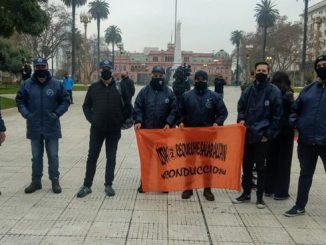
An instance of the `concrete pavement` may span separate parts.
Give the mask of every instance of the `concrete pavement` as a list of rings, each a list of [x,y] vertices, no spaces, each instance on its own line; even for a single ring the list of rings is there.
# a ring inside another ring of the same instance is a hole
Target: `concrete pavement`
[[[271,198],[265,198],[267,208],[260,210],[256,209],[254,192],[251,203],[234,205],[230,200],[239,194],[234,191],[213,189],[216,199],[215,203],[206,201],[201,190],[196,191],[191,199],[182,201],[180,192],[165,194],[139,194],[136,190],[139,184],[139,161],[133,129],[123,131],[117,155],[116,175],[114,185],[116,197],[105,197],[104,188],[105,155],[103,150],[100,156],[97,171],[92,189],[93,193],[81,200],[75,196],[83,181],[85,170],[89,136],[89,125],[83,115],[81,106],[86,92],[74,92],[74,103],[62,118],[61,123],[64,137],[60,142],[60,165],[62,194],[53,194],[47,172],[47,161],[44,166],[43,189],[33,194],[25,195],[24,188],[29,184],[31,177],[30,143],[25,138],[25,122],[15,109],[3,111],[7,129],[7,140],[0,148],[0,189],[2,193],[0,197],[0,244],[104,244],[115,245],[126,244],[130,245],[143,244],[185,245],[210,244],[326,244],[326,205],[325,172],[320,161],[317,167],[305,216],[286,218],[282,214],[293,205],[296,196],[299,167],[295,149],[293,159],[291,182],[290,199],[285,201],[276,201]],[[228,124],[236,121],[236,106],[240,93],[240,88],[226,87],[225,92],[225,101],[229,111]]]

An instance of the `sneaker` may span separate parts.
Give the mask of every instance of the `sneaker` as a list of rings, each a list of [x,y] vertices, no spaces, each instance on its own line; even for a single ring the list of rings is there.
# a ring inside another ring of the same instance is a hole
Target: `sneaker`
[[[82,198],[91,193],[92,193],[92,191],[90,187],[82,186],[77,194],[77,195],[78,198]]]
[[[289,199],[290,196],[289,195],[285,196],[275,196],[274,194],[274,200],[285,200]]]
[[[53,193],[54,193],[58,194],[62,192],[62,189],[59,183],[58,179],[53,179],[52,182],[52,189]]]
[[[207,201],[214,201],[215,199],[215,198],[212,192],[211,193],[211,188],[206,188],[205,187],[204,192],[203,194]]]
[[[248,202],[252,199],[251,198],[250,194],[243,193],[237,198],[232,200],[232,203],[235,204],[239,204],[244,202]]]
[[[186,190],[182,192],[182,197],[181,195],[182,199],[189,199],[193,194],[193,190]]]
[[[300,209],[299,207],[295,206],[292,207],[292,208],[284,213],[284,216],[289,217],[294,217],[296,216],[305,214],[305,209]]]
[[[106,187],[105,185],[105,192],[107,195],[108,196],[115,196],[115,192],[111,185],[107,185]]]
[[[37,189],[38,190],[42,189],[42,184],[39,182],[32,181],[30,185],[24,190],[26,194],[34,193]]]
[[[257,200],[256,205],[257,208],[260,209],[264,209],[266,207],[265,202],[261,199],[259,200]]]
[[[142,190],[142,185],[140,185],[137,190],[139,194],[140,193],[144,193],[143,188]]]

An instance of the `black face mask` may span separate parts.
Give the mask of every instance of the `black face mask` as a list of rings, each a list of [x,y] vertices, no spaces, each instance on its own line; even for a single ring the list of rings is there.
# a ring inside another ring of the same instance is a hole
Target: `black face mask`
[[[199,81],[197,82],[195,82],[194,86],[196,90],[201,91],[206,89],[208,85],[207,86],[207,82]]]
[[[125,79],[127,77],[125,76],[121,76],[122,79]]]
[[[318,77],[322,79],[322,80],[326,80],[326,67],[321,67],[316,70]]]
[[[45,78],[50,76],[50,75],[49,71],[45,70],[35,70],[34,75],[35,73],[35,77],[40,78]]]
[[[150,82],[150,86],[155,90],[162,90],[164,85],[164,79],[162,78],[152,78],[152,80]]]
[[[101,72],[101,76],[103,80],[109,80],[112,76],[112,72],[109,70],[104,70]]]
[[[256,76],[256,81],[258,81],[260,83],[265,82],[267,79],[267,74],[261,73],[257,73]]]

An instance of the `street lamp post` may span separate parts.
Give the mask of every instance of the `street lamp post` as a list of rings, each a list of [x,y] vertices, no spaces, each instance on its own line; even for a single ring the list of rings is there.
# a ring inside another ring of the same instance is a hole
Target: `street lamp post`
[[[88,53],[87,46],[87,24],[91,22],[92,17],[89,15],[85,13],[82,13],[80,16],[80,20],[84,25],[85,34],[84,37],[84,50],[85,48],[84,55],[84,82],[86,85],[87,81],[88,68],[87,55],[87,51]]]

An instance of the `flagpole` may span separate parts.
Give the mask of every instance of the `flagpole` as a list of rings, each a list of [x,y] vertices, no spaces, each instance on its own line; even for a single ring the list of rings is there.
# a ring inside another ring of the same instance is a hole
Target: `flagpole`
[[[175,37],[174,41],[175,41],[174,43],[176,44],[176,37],[177,33],[176,34],[177,30],[177,0],[175,0]]]

